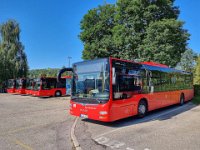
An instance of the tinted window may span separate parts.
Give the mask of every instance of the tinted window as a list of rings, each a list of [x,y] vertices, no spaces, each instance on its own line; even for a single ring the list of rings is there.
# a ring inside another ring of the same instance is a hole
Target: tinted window
[[[142,92],[142,85],[144,85],[143,79],[145,72],[141,67],[142,67],[140,64],[128,62],[113,60],[113,67],[115,68],[116,78],[116,83],[117,84],[113,85],[113,92],[114,99],[122,99],[131,97],[136,91],[141,92]]]

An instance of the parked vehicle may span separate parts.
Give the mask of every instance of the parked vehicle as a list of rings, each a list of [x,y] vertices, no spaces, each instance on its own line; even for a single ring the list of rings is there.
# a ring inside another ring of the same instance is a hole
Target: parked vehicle
[[[48,77],[41,77],[43,78],[38,78],[34,80],[34,84],[32,92],[33,97],[34,96],[44,97],[55,96],[57,97],[61,96],[66,95],[66,79],[62,78],[59,83],[58,81],[57,83],[57,79],[56,78]]]
[[[20,78],[16,80],[16,86],[15,93],[20,94],[26,94],[25,90],[26,88],[26,78]]]
[[[26,85],[25,94],[30,95],[32,95],[32,93],[35,81],[34,79],[27,79],[26,81]]]
[[[9,79],[7,82],[7,93],[15,93],[16,87],[16,80],[14,79]]]
[[[147,113],[149,111],[175,104],[183,105],[187,101],[191,100],[194,96],[194,92],[192,78],[193,80],[192,73],[187,72],[174,69],[162,64],[151,62],[138,63],[131,61],[124,60],[113,58],[106,58],[102,59],[99,59],[74,63],[72,68],[68,68],[62,69],[58,75],[58,80],[61,80],[61,74],[66,71],[70,71],[73,73],[72,84],[72,97],[70,103],[70,114],[76,116],[107,122],[110,122],[124,118],[136,115],[143,118]]]

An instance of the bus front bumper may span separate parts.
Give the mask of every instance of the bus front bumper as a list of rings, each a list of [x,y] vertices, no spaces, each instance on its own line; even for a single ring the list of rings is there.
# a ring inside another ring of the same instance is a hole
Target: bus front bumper
[[[70,114],[76,116],[77,116],[83,119],[89,119],[96,120],[104,122],[110,122],[113,120],[110,120],[107,104],[83,104],[72,102],[70,102]]]

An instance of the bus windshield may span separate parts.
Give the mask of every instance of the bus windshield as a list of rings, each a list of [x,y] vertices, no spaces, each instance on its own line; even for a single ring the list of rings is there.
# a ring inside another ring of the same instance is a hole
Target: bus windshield
[[[41,82],[41,80],[39,79],[35,79],[34,83],[33,90],[37,91],[40,90]]]
[[[16,89],[20,89],[21,87],[21,81],[22,80],[18,79],[16,81]]]
[[[28,81],[27,79],[26,85],[26,89],[31,90],[33,89],[33,79],[29,79]]]
[[[73,81],[73,88],[72,99],[75,100],[81,100],[81,99],[85,101],[90,100],[90,101],[93,100],[98,102],[105,101],[109,99],[109,66],[108,59],[97,59],[99,60],[88,61],[77,63],[73,65],[74,74]]]
[[[11,79],[9,80],[8,80],[7,84],[7,88],[15,88],[15,80]]]

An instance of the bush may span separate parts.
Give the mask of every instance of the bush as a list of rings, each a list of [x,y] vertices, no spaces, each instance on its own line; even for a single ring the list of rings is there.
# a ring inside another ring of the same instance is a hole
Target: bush
[[[197,95],[193,98],[192,102],[195,104],[200,104],[200,95]]]
[[[200,95],[200,85],[194,85],[194,89],[195,95]]]

